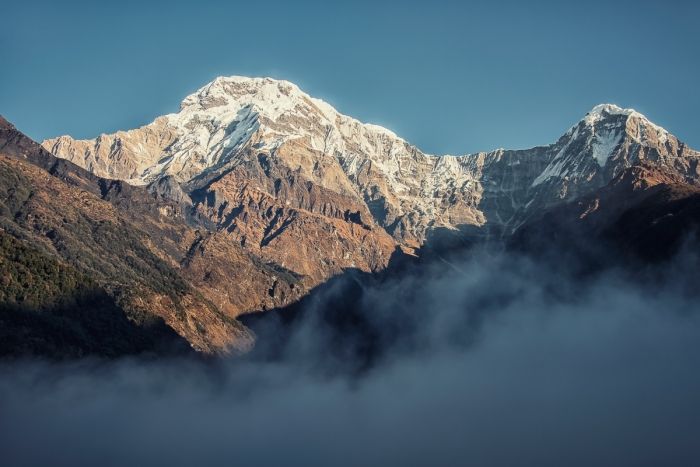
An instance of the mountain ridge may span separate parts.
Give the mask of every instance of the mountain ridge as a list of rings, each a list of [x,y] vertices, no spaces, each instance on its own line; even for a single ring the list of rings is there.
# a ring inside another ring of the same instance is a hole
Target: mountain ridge
[[[554,143],[523,150],[498,150],[461,155],[434,156],[423,152],[389,130],[345,116],[320,99],[313,98],[289,81],[235,76],[217,78],[183,99],[179,112],[162,116],[142,128],[80,141],[65,136],[43,142],[46,149],[96,173],[138,184],[148,184],[165,175],[171,175],[189,191],[201,189],[211,180],[261,157],[267,162],[294,172],[307,181],[365,205],[375,221],[407,251],[422,246],[434,230],[480,230],[485,237],[501,236],[517,229],[535,212],[604,186],[619,172],[641,160],[651,159],[684,173],[691,184],[697,180],[699,154],[638,112],[611,104],[598,104]],[[501,179],[495,189],[492,181]]]
[[[595,107],[552,144],[523,150],[498,150],[459,156],[430,156],[387,130],[346,117],[288,82],[237,77],[217,79],[185,98],[180,112],[163,116],[140,128],[81,141],[63,137],[37,145],[10,126],[0,152],[22,163],[6,162],[10,171],[31,174],[29,186],[54,206],[52,194],[42,191],[38,168],[59,181],[50,186],[58,200],[83,199],[89,208],[67,201],[75,217],[88,219],[88,225],[101,225],[100,210],[111,213],[109,235],[117,237],[120,228],[134,250],[156,257],[146,268],[128,255],[114,257],[115,267],[131,278],[139,313],[149,313],[148,306],[195,349],[209,354],[249,349],[254,337],[237,320],[243,314],[289,307],[332,279],[354,270],[362,277],[384,271],[411,255],[446,255],[454,245],[491,244],[508,247],[519,242],[536,251],[545,239],[581,230],[598,239],[604,231],[625,232],[634,227],[644,232],[638,245],[648,245],[657,215],[639,223],[617,220],[631,209],[642,210],[642,200],[655,211],[695,222],[695,194],[700,184],[699,154],[638,112],[604,103]],[[28,214],[41,213],[48,220],[37,229],[20,216],[4,219],[18,238],[39,238],[51,255],[76,261],[84,254],[97,261],[99,246],[91,244],[86,254],[79,239],[82,234],[99,245],[94,228],[72,229],[36,202]],[[148,289],[151,279],[143,273],[153,266],[181,285],[177,297],[186,297],[184,313],[170,313],[168,306]],[[664,236],[676,242],[683,229],[664,220]],[[663,190],[644,187],[667,186],[678,200],[688,193],[689,200],[673,204]],[[64,228],[68,244],[41,237]],[[117,276],[103,274],[99,286],[110,288]]]

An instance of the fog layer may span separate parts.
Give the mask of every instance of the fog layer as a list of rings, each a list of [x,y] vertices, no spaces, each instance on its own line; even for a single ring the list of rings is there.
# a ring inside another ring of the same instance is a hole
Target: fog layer
[[[455,258],[377,282],[340,279],[306,301],[300,318],[284,334],[269,322],[262,328],[260,347],[252,356],[212,362],[141,359],[53,363],[36,361],[6,362],[0,368],[0,451],[4,465],[325,465],[570,465],[696,465],[700,460],[700,320],[694,278],[695,263],[687,259],[669,264],[653,279],[610,271],[584,278],[522,258],[500,254]],[[341,327],[325,318],[350,300],[362,326]],[[365,336],[370,335],[371,358],[359,366],[355,360],[366,353]],[[269,344],[276,352],[264,352]]]

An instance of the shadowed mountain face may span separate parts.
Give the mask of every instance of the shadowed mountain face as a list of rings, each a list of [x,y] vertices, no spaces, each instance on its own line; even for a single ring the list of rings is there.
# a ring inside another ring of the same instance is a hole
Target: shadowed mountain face
[[[700,187],[687,184],[676,176],[645,166],[635,166],[620,173],[611,183],[593,193],[544,211],[533,217],[500,244],[429,245],[416,256],[397,256],[382,273],[368,274],[355,269],[330,280],[296,303],[267,313],[243,316],[241,321],[253,331],[264,344],[253,350],[252,357],[258,361],[283,361],[296,358],[304,362],[311,361],[326,374],[364,375],[396,355],[423,355],[436,343],[426,339],[426,326],[440,325],[440,337],[453,345],[470,347],[478,341],[482,322],[496,319],[500,312],[529,306],[526,297],[535,292],[541,310],[576,304],[592,285],[609,281],[626,289],[623,295],[658,297],[660,289],[674,300],[686,300],[693,311],[699,297],[696,285],[700,268]],[[617,312],[618,303],[601,300],[596,309]],[[448,323],[440,323],[443,307],[456,311]],[[518,276],[516,286],[510,282]],[[527,285],[519,283],[525,277]]]
[[[107,355],[144,352],[178,345],[210,353],[246,348],[251,339],[247,331],[232,319],[228,319],[184,279],[177,267],[183,240],[195,237],[195,231],[184,222],[160,221],[159,209],[178,209],[174,203],[159,204],[146,190],[98,178],[67,162],[54,158],[3,120],[0,129],[0,231],[2,243],[2,290],[3,354],[34,353],[60,357],[93,353]]]
[[[513,249],[543,259],[570,258],[582,274],[607,268],[661,262],[675,254],[694,233],[698,222],[699,154],[637,112],[607,104],[597,106],[553,144],[526,150],[504,150],[458,156],[428,156],[386,129],[356,121],[282,80],[233,77],[218,79],[185,98],[178,113],[166,115],[141,128],[81,141],[65,136],[37,145],[5,121],[0,121],[0,196],[5,294],[7,335],[50,336],[56,328],[74,329],[66,354],[99,353],[110,355],[160,348],[161,339],[184,339],[193,349],[213,355],[249,350],[254,336],[236,319],[243,314],[271,309],[291,313],[347,275],[356,284],[402,274],[407,263],[430,264],[448,259],[459,250],[477,245]],[[335,315],[345,334],[365,335],[366,326],[355,327],[352,300]],[[41,336],[26,348],[8,343],[4,353],[32,351],[49,354],[61,345]],[[112,325],[137,345],[119,347],[115,338],[95,347],[95,337]],[[358,295],[349,288],[342,297]],[[82,313],[93,308],[104,312]]]
[[[688,184],[685,179],[677,174],[648,164],[634,166],[622,172],[603,188],[573,201],[541,212],[518,230],[507,242],[512,248],[538,256],[559,255],[563,252],[580,264],[585,264],[594,270],[610,266],[643,267],[667,261],[684,249],[691,251],[697,244],[700,225],[700,188],[695,184]]]

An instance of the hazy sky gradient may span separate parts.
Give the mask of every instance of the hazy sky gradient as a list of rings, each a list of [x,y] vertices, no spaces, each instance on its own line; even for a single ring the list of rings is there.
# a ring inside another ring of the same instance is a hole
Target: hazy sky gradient
[[[429,153],[464,153],[501,147],[522,148],[552,142],[596,103],[611,102],[639,110],[695,148],[700,148],[700,93],[697,88],[700,75],[699,2],[536,2],[400,2],[192,2],[45,2],[4,4],[0,43],[3,57],[0,78],[0,112],[36,140],[67,133],[82,138],[146,124],[160,114],[176,111],[182,98],[218,75],[272,76],[296,82],[302,89],[333,104],[340,112],[388,127]]]

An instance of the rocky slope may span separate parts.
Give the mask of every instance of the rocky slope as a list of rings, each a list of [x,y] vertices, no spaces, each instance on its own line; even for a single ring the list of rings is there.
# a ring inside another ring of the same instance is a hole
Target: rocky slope
[[[96,177],[68,162],[56,159],[0,117],[0,282],[0,318],[3,338],[0,353],[27,352],[55,356],[72,356],[90,353],[109,355],[155,351],[162,347],[178,346],[180,341],[205,354],[247,350],[252,343],[252,335],[233,319],[227,317],[187,280],[179,265],[182,252],[198,233],[180,217],[162,217],[159,210],[177,210],[179,206],[171,202],[158,202],[147,190]]]

